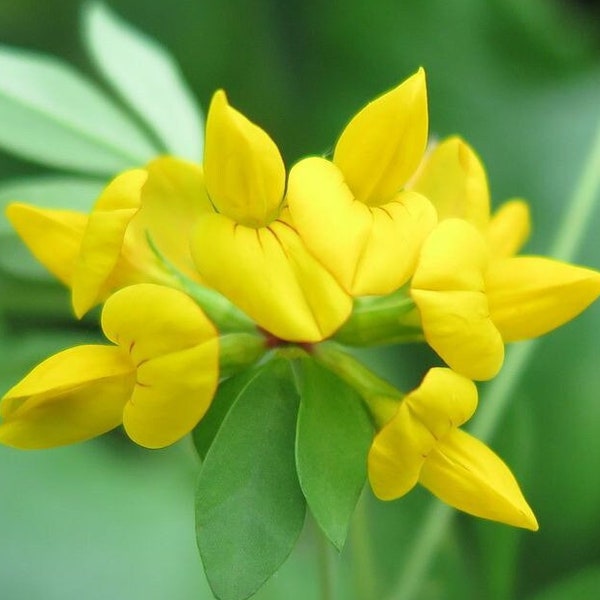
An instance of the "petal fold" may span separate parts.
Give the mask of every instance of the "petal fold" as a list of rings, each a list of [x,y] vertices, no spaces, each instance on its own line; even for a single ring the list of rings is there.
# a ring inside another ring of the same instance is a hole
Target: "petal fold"
[[[532,530],[538,530],[538,523],[509,468],[489,447],[465,432],[457,429],[451,431],[431,452],[420,473],[420,483],[444,502],[460,510],[476,516]]]
[[[225,93],[221,89],[214,94],[207,117],[204,168],[206,187],[212,202],[219,212],[242,224],[252,227],[258,227],[269,224],[277,215],[283,198],[285,185],[285,168],[279,150],[267,133],[229,105]]]
[[[36,259],[41,263],[66,286],[70,286],[76,261],[88,219],[87,215],[75,211],[48,209],[42,209],[29,204],[15,202],[10,204],[6,210],[7,218]]]
[[[141,209],[135,217],[135,225],[145,231],[162,255],[178,269],[189,277],[197,280],[198,276],[190,254],[190,242],[191,232],[200,215],[213,210],[204,185],[204,179],[201,167],[192,163],[173,157],[161,157],[150,162],[147,166],[148,177],[142,188],[141,195]]]
[[[3,419],[0,429],[0,443],[24,449],[48,448],[87,440],[109,431],[121,423],[123,407],[131,395],[135,379],[134,368],[127,356],[119,347],[87,345],[75,347],[61,352],[43,361],[5,395],[0,406],[0,413]]]
[[[412,189],[428,198],[436,208],[439,221],[452,217],[464,219],[483,232],[488,225],[490,209],[489,189],[484,168],[474,150],[459,137],[451,137],[438,144],[426,157],[417,175],[410,185]]]
[[[181,291],[153,284],[140,284],[119,290],[106,301],[102,316],[102,326],[106,336],[127,351],[137,369],[135,388],[123,411],[123,424],[129,436],[140,445],[150,448],[160,448],[173,443],[189,433],[203,416],[210,405],[218,382],[219,366],[219,348],[217,331],[197,304]]]
[[[390,293],[402,286],[413,274],[422,243],[436,223],[436,214],[430,202],[422,196],[411,191],[399,192],[388,202],[379,206],[369,206],[356,200],[344,180],[343,173],[332,163],[322,158],[312,157],[301,161],[292,168],[289,178],[287,200],[293,223],[309,250],[352,296]]]
[[[75,313],[79,318],[120,284],[137,282],[137,278],[133,273],[135,269],[127,268],[124,247],[126,243],[126,232],[131,221],[139,209],[141,188],[147,177],[145,170],[135,169],[123,173],[110,182],[97,201],[89,218],[75,265],[72,283],[72,301]],[[145,240],[140,237],[130,244],[133,256],[136,252],[141,254],[140,266],[154,264],[156,260]],[[121,277],[119,284],[114,280]]]
[[[340,287],[332,276],[309,252],[292,226],[280,219],[263,228],[257,229],[243,226],[222,215],[213,214],[202,216],[196,229],[192,246],[192,253],[199,272],[205,282],[227,297],[261,326],[277,337],[290,341],[317,342],[331,335],[349,316],[352,305],[351,299]]]
[[[426,146],[428,131],[427,94],[424,69],[419,70],[395,88],[371,102],[352,118],[342,133],[335,148],[333,161],[342,172],[353,195],[361,202],[372,205],[388,202],[402,188],[419,164]]]
[[[538,337],[554,329],[576,317],[600,295],[600,272],[547,258],[530,256],[519,256],[492,262],[486,276],[486,285],[488,292],[490,315],[505,341],[509,342]]]
[[[420,386],[406,396],[399,406],[396,414],[380,431],[376,436],[369,453],[368,462],[369,481],[375,494],[379,499],[390,500],[403,496],[417,484],[422,468],[436,444],[447,435],[450,430],[461,425],[471,417],[477,407],[477,391],[475,385],[468,379],[446,368],[432,368],[428,372]]]
[[[501,367],[504,356],[504,344],[501,336],[490,316],[485,284],[485,275],[489,262],[488,250],[484,240],[477,230],[467,222],[459,219],[446,219],[440,223],[425,242],[412,283],[411,295],[419,310],[424,334],[428,343],[451,368],[471,379],[482,380],[493,378]]]

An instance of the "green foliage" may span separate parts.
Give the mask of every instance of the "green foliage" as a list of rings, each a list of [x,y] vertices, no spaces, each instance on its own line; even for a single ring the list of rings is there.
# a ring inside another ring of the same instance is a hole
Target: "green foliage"
[[[91,1],[85,6],[83,18],[84,41],[90,54],[99,70],[116,92],[144,121],[146,125],[157,137],[163,151],[198,162],[202,157],[203,129],[202,119],[191,93],[183,80],[178,65],[162,46],[123,21],[103,4]]]
[[[117,171],[142,164],[157,153],[157,149],[123,111],[92,83],[67,64],[53,57],[2,46],[0,50],[0,71],[3,75],[0,84],[0,113],[3,125],[0,131],[0,146],[27,159],[54,167],[99,175],[112,175]]]
[[[305,503],[297,478],[294,460],[294,435],[299,399],[294,383],[291,365],[286,359],[277,358],[258,368],[240,390],[213,442],[202,466],[197,486],[196,503],[197,540],[207,578],[217,598],[224,600],[241,600],[250,596],[278,569],[292,550],[304,523]]]
[[[341,551],[345,541],[351,517],[365,481],[367,455],[373,436],[373,427],[357,392],[329,371],[308,357],[301,360],[300,379],[301,402],[298,419],[296,443],[296,462],[301,486],[315,520],[337,549]]]

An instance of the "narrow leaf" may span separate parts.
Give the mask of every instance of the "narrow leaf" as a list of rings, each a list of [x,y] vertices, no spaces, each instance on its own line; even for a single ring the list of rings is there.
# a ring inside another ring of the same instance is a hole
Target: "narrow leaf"
[[[203,131],[202,118],[192,94],[183,79],[176,63],[169,53],[154,40],[135,29],[112,12],[104,4],[93,2],[84,7],[84,40],[91,56],[102,74],[114,89],[146,123],[164,145],[165,150],[172,154],[198,162],[202,159]]]
[[[0,146],[27,159],[51,166],[94,174],[111,175],[130,167],[142,165],[159,152],[140,129],[111,101],[93,84],[68,65],[53,57],[7,47],[0,47],[0,119],[2,123],[0,130]]]
[[[285,359],[276,359],[255,370],[239,393],[216,436],[202,466],[198,483],[196,505],[197,540],[207,578],[216,597],[222,600],[242,600],[253,594],[280,567],[291,551],[302,528],[305,514],[305,503],[297,478],[294,460],[294,435],[299,401],[290,364]]]
[[[296,456],[299,479],[309,506],[318,524],[338,550],[342,549],[346,538],[349,522],[366,478],[367,455],[373,436],[372,424],[357,393],[338,377],[308,357],[302,360],[301,401],[297,425]]]

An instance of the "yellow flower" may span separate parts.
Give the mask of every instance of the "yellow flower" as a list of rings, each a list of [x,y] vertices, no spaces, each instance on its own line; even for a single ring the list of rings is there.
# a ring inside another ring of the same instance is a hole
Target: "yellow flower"
[[[316,342],[328,337],[345,321],[351,310],[351,300],[331,275],[306,248],[282,203],[285,186],[285,169],[277,147],[267,134],[229,105],[223,91],[217,91],[211,103],[207,120],[204,167],[205,186],[198,193],[207,193],[214,208],[198,217],[192,240],[192,256],[203,281],[227,297],[260,325],[275,336],[289,341]],[[173,170],[173,180],[179,175]]]
[[[504,355],[504,343],[540,336],[574,318],[600,295],[600,272],[537,256],[514,256],[526,240],[529,232],[529,215],[526,204],[518,199],[507,202],[490,220],[488,191],[484,170],[474,152],[460,139],[452,138],[435,148],[411,185],[428,195],[438,211],[440,222],[424,243],[411,284],[411,295],[418,308],[425,337],[429,344],[451,368],[473,379],[485,380],[495,376],[501,367]]]
[[[287,199],[294,224],[309,249],[348,292],[354,296],[391,293],[405,283],[413,273],[421,243],[436,223],[435,211],[424,195],[403,188],[420,163],[426,145],[428,126],[427,101],[424,70],[420,69],[417,73],[361,110],[346,127],[336,145],[332,162],[316,157],[305,158],[292,168],[289,178]]]
[[[72,289],[74,311],[79,317],[116,290],[133,283],[152,282],[176,285],[175,280],[165,270],[148,244],[147,236],[149,232],[148,223],[137,218],[141,204],[141,190],[147,179],[147,171],[139,169],[134,169],[121,174],[109,183],[96,202],[90,216],[75,211],[44,209],[18,202],[10,204],[7,209],[7,217],[35,257],[64,284]]]
[[[539,529],[534,515],[524,498],[514,477],[503,461],[483,443],[458,428],[471,417],[477,407],[477,389],[470,380],[445,368],[433,368],[428,372],[420,386],[405,397],[399,404],[396,412],[377,434],[370,450],[368,460],[369,479],[375,495],[380,499],[389,500],[401,497],[419,483],[449,505],[476,516],[534,530]]]
[[[106,301],[102,315],[102,326],[106,337],[116,345],[84,345],[65,350],[43,361],[5,395],[0,404],[0,442],[18,448],[45,448],[78,442],[100,435],[122,423],[129,436],[140,445],[151,448],[159,448],[173,443],[188,433],[202,417],[210,405],[218,380],[218,339],[216,330],[198,306],[182,292],[154,284],[139,284],[119,290]]]

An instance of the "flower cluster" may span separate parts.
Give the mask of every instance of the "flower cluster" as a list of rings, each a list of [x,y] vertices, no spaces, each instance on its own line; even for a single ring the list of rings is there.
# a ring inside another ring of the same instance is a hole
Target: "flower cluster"
[[[491,449],[460,428],[477,410],[477,390],[473,381],[493,378],[502,366],[505,343],[539,336],[575,317],[600,295],[600,273],[537,256],[516,256],[530,233],[527,203],[512,199],[491,216],[486,174],[478,157],[462,139],[453,137],[428,146],[428,118],[425,73],[420,70],[397,87],[368,104],[345,127],[330,158],[310,156],[296,163],[287,175],[279,150],[268,134],[229,105],[224,91],[215,92],[208,114],[203,165],[168,156],[157,158],[144,167],[121,173],[108,184],[89,215],[13,202],[7,210],[8,218],[36,258],[70,288],[74,313],[79,317],[102,303],[101,326],[111,345],[85,345],[65,350],[43,361],[5,395],[1,404],[0,442],[19,448],[45,448],[89,439],[122,424],[132,440],[151,449],[170,445],[192,431],[208,410],[218,385],[227,377],[294,345],[360,392],[376,429],[368,457],[368,475],[374,493],[381,499],[399,498],[419,483],[447,503],[471,514],[535,530],[538,524],[509,469]],[[343,351],[343,345],[366,345],[425,340],[448,367],[432,367],[417,389],[405,394],[371,374]]]

